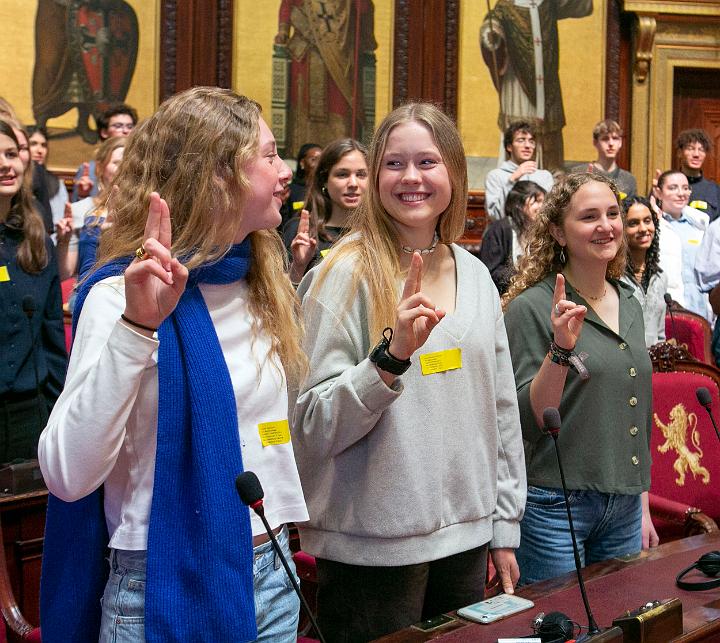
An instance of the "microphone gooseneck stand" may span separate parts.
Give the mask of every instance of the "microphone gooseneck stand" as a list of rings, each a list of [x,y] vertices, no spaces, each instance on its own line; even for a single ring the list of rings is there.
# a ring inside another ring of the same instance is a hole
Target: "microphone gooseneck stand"
[[[278,556],[307,615],[321,642],[326,643],[313,614],[306,600],[302,594],[299,586],[292,572],[265,516],[263,502],[264,492],[258,477],[251,471],[245,471],[236,477],[236,489],[243,503],[250,507],[261,519],[275,551]]]

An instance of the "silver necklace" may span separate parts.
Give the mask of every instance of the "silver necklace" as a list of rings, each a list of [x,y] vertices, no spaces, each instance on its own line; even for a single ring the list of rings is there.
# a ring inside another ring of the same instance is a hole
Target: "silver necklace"
[[[413,248],[406,246],[401,246],[403,252],[409,254],[413,254],[417,252],[424,256],[425,255],[431,254],[434,252],[439,241],[439,235],[435,231],[432,243],[429,247],[421,249],[419,248]]]

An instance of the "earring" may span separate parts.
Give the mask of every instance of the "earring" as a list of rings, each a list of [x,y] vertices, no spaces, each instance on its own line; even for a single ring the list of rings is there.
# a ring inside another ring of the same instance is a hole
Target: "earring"
[[[324,196],[328,196],[327,186],[325,185],[323,185],[321,189],[321,192]]]
[[[561,246],[559,258],[560,258],[560,263],[564,265],[566,262],[566,258],[564,250],[564,246]]]

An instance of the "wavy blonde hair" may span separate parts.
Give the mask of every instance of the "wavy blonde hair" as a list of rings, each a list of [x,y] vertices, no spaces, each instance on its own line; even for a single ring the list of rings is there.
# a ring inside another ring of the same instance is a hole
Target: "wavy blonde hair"
[[[128,139],[122,163],[109,191],[112,195],[107,204],[114,225],[102,233],[98,256],[98,265],[131,255],[143,240],[151,193],[156,190],[167,203],[172,217],[172,251],[190,269],[221,258],[235,242],[242,225],[243,205],[250,191],[246,168],[255,158],[259,149],[259,125],[261,106],[254,101],[224,88],[196,87],[173,96],[163,103],[155,114],[135,128]],[[252,263],[247,279],[250,292],[249,304],[253,317],[253,332],[262,329],[271,338],[271,353],[279,357],[291,382],[299,381],[305,372],[306,358],[300,344],[302,335],[298,301],[285,271],[285,250],[280,238],[275,231],[262,230],[251,233]]]
[[[527,233],[527,245],[525,253],[519,261],[517,273],[511,279],[508,291],[501,299],[504,309],[516,297],[525,290],[540,282],[550,274],[562,272],[564,264],[560,256],[562,247],[551,234],[551,225],[562,226],[572,198],[582,186],[592,181],[603,183],[611,189],[621,211],[620,196],[614,182],[605,176],[595,173],[578,173],[565,176],[556,183],[548,194],[534,224],[530,228]],[[623,233],[620,247],[614,259],[607,264],[606,278],[619,279],[624,275],[627,252],[627,242]]]
[[[463,233],[466,215],[467,187],[467,173],[465,153],[458,131],[453,121],[436,106],[428,103],[410,103],[397,108],[386,116],[375,132],[369,152],[369,179],[366,193],[351,218],[350,229],[347,239],[334,248],[322,263],[316,287],[319,288],[336,263],[352,255],[354,259],[354,275],[348,294],[348,307],[355,296],[361,282],[367,284],[369,291],[369,327],[370,337],[379,337],[385,327],[394,327],[398,300],[397,282],[402,275],[399,257],[401,243],[391,217],[382,204],[379,193],[379,174],[388,138],[392,130],[399,124],[417,122],[429,130],[447,169],[451,187],[451,200],[445,211],[441,214],[437,228],[440,243],[449,244],[457,240]]]

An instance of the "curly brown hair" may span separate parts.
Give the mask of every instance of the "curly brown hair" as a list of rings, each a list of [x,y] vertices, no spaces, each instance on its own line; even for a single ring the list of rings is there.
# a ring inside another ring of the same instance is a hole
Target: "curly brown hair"
[[[528,238],[526,252],[519,261],[517,273],[512,278],[507,292],[502,299],[504,309],[516,297],[524,291],[541,281],[550,274],[561,272],[564,266],[561,256],[562,247],[551,234],[551,225],[562,226],[566,214],[572,198],[581,187],[591,181],[606,184],[612,191],[620,208],[620,198],[616,185],[608,178],[598,173],[579,173],[567,175],[555,184],[547,196],[534,224],[527,233]],[[606,278],[620,279],[625,271],[627,248],[626,240],[623,234],[620,248],[613,260],[607,264]]]

